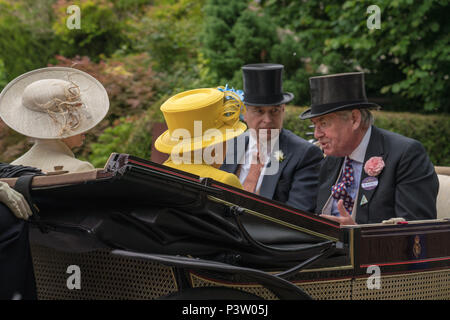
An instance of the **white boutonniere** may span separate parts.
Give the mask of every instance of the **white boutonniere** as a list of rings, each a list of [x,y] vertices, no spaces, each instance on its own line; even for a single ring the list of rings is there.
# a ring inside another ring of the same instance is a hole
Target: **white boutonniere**
[[[280,150],[278,150],[274,152],[274,156],[275,158],[278,162],[282,162],[285,158],[284,153]]]

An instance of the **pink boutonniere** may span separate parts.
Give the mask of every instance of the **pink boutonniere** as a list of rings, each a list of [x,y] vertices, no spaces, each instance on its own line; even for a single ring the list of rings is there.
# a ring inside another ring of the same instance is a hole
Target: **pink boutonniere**
[[[385,164],[382,157],[371,157],[370,159],[365,162],[364,168],[365,172],[370,176],[378,176],[384,168]]]

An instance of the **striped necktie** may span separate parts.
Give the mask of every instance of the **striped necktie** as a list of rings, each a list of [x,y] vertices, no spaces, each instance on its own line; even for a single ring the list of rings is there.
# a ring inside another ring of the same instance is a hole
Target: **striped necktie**
[[[255,193],[255,191],[259,178],[261,171],[264,166],[264,163],[261,163],[261,161],[257,152],[253,153],[252,158],[251,165],[247,176],[243,184],[243,186],[244,190]]]

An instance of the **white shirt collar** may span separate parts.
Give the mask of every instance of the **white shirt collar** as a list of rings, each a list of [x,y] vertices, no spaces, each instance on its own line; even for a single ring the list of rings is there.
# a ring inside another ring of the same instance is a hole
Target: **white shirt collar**
[[[355,161],[362,163],[364,162],[364,160],[366,152],[369,142],[371,134],[371,125],[366,132],[358,147],[347,157]]]

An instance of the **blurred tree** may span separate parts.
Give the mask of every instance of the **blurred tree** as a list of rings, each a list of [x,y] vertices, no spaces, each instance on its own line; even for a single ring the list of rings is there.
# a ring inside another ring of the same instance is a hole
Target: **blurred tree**
[[[119,19],[119,9],[114,7],[115,4],[119,5],[121,9],[124,5],[122,1],[92,0],[80,0],[75,2],[67,0],[58,0],[53,6],[56,18],[52,26],[55,35],[59,37],[59,54],[67,57],[82,56],[88,56],[94,61],[98,62],[102,56],[110,57],[117,49],[129,47],[129,41],[126,35],[127,26],[126,19]],[[72,5],[77,5],[80,9],[80,29],[75,28],[71,29],[67,27],[67,21],[70,16],[67,12],[67,8]],[[136,1],[132,2],[137,5]]]
[[[0,0],[0,58],[2,65],[0,68],[0,90],[10,81],[21,74],[34,69],[45,66],[54,54],[53,47],[52,31],[49,27],[52,16],[50,4],[53,0],[45,0],[38,2],[26,0],[8,1]]]
[[[7,83],[8,83],[6,70],[5,65],[2,59],[0,59],[0,88],[1,88],[5,87]]]
[[[119,14],[120,17],[125,16],[133,14],[134,15],[139,14],[139,12],[147,6],[150,5],[154,5],[152,4],[156,1],[150,0],[110,0],[110,2],[114,4],[115,11]]]
[[[160,117],[159,107],[163,101],[158,101],[149,109],[137,116],[127,117],[123,117],[114,121],[113,126],[108,127],[98,138],[97,142],[91,145],[92,151],[88,159],[95,167],[99,168],[104,166],[109,157],[112,152],[125,153],[131,154],[146,159],[150,159],[151,154],[152,134],[152,128],[154,123],[164,121]]]
[[[203,17],[201,10],[204,1],[198,1],[194,2],[186,0],[175,1],[161,0],[156,0],[153,6],[149,6],[146,11],[138,21],[131,22],[133,27],[133,32],[129,32],[128,35],[134,43],[134,47],[140,51],[147,51],[154,61],[154,66],[155,70],[162,71],[166,70],[173,64],[177,62],[188,63],[195,59],[197,49],[199,44],[198,39],[198,33]]]
[[[151,67],[151,62],[149,56],[145,53],[140,54],[128,55],[121,57],[114,56],[98,63],[93,62],[87,57],[76,57],[71,59],[60,56],[57,57],[58,61],[57,65],[69,67],[74,65],[74,67],[90,74],[102,83],[108,94],[110,104],[110,108],[108,113],[104,120],[98,125],[88,132],[84,146],[77,151],[77,155],[84,159],[88,158],[92,150],[92,144],[107,128],[114,127],[119,118],[140,119],[141,115],[156,101],[156,97],[155,93],[158,89],[158,80],[154,77],[155,74]],[[101,144],[95,147],[102,150],[96,154],[101,154],[100,158],[104,157],[104,154],[108,152],[109,148],[116,146],[116,142],[127,137],[120,137],[120,135],[128,136],[130,130],[135,129],[129,120],[124,127],[108,131],[113,137],[108,138],[108,147],[102,148]]]
[[[155,93],[158,83],[154,76],[149,56],[145,53],[135,55],[128,55],[125,57],[112,57],[106,60],[96,63],[90,60],[89,57],[76,57],[71,59],[61,56],[57,56],[58,66],[62,66],[69,67],[73,65],[74,67],[90,74],[102,83],[108,93],[110,104],[110,108],[107,119],[111,123],[121,117],[129,116],[138,114],[149,107],[155,100]]]
[[[352,0],[342,1],[338,0],[324,1],[267,0],[261,2],[265,12],[273,17],[279,25],[293,33],[304,58],[309,59],[311,68],[308,75],[354,71],[359,70],[367,73],[366,80],[369,96],[380,99],[388,109],[393,107],[397,110],[450,111],[450,84],[448,80],[450,75],[450,25],[446,22],[450,1],[446,0],[435,1],[391,0],[368,1]],[[367,22],[372,12],[367,13],[367,8],[374,3],[380,8],[380,29],[368,29]],[[304,92],[300,92],[297,103],[305,103],[310,99]]]
[[[199,32],[202,26],[204,0],[194,1],[182,0],[178,1],[168,0],[155,0],[152,5],[143,9],[138,17],[127,22],[130,28],[126,33],[134,50],[147,53],[152,61],[152,68],[157,72],[156,76],[160,84],[158,93],[160,97],[201,86],[199,72],[200,59],[199,54]]]
[[[206,63],[207,71],[202,75],[209,78],[209,82],[223,85],[227,83],[236,88],[242,87],[242,76],[240,68],[246,63],[271,62],[270,51],[271,47],[277,42],[277,35],[275,26],[271,21],[270,17],[266,16],[260,9],[248,0],[244,1],[240,0],[208,0],[204,8],[205,14],[204,29],[202,35],[202,46],[201,50]]]

